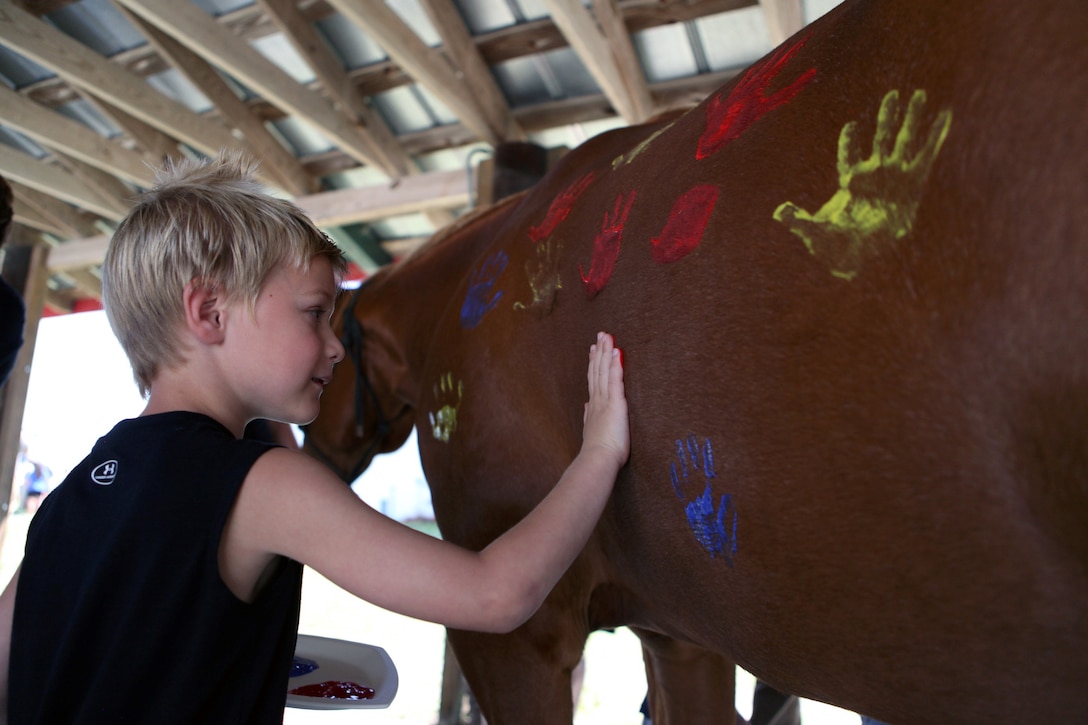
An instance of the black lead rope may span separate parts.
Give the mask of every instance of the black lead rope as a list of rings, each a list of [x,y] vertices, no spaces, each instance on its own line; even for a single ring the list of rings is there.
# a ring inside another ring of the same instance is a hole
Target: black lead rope
[[[363,350],[363,328],[354,312],[364,286],[360,287],[354,294],[345,316],[341,340],[356,371],[356,382],[354,394],[356,429],[356,436],[362,438],[364,430],[364,401],[363,392],[365,391],[378,414],[378,422],[375,435],[375,444],[383,439],[390,432],[390,422],[385,415],[377,396],[365,373],[362,356]]]
[[[374,437],[363,453],[358,462],[344,480],[350,484],[365,470],[375,451],[391,430],[391,422],[386,416],[378,398],[365,372],[363,361],[363,328],[355,313],[357,304],[365,285],[355,291],[343,317],[343,327],[340,340],[356,372],[354,391],[355,433],[357,438],[362,438],[364,433],[365,395],[369,397],[377,413],[378,419]],[[320,459],[333,470],[337,470],[331,459],[311,439],[310,446]],[[304,434],[308,426],[302,426]]]

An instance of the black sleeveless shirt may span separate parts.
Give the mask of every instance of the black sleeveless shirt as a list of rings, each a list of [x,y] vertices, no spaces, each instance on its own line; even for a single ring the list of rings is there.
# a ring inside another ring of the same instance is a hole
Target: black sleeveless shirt
[[[89,456],[43,502],[31,523],[15,601],[9,680],[9,714],[12,725],[27,723],[281,723],[298,624],[302,566],[286,558],[252,605],[237,599],[219,576],[218,554],[222,531],[242,483],[255,460],[272,446],[252,440],[239,440],[213,419],[196,413],[174,412],[123,421],[97,443]]]

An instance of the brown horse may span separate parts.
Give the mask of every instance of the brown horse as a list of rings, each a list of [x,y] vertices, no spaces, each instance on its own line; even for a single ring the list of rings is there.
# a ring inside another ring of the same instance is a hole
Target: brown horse
[[[442,535],[470,547],[483,547],[541,499],[579,447],[585,347],[599,328],[614,333],[623,349],[632,423],[632,455],[591,542],[536,616],[509,636],[449,633],[465,673],[491,723],[569,723],[568,681],[588,631],[620,624],[635,627],[647,649],[655,724],[721,722],[731,707],[733,661],[781,689],[897,723],[1088,722],[1088,52],[1088,7],[1081,1],[859,0],[842,4],[678,120],[608,133],[574,150],[533,190],[465,220],[404,261],[377,274],[346,307],[345,333],[359,342],[353,360],[341,365],[306,440],[349,479],[375,452],[398,448],[414,424]]]

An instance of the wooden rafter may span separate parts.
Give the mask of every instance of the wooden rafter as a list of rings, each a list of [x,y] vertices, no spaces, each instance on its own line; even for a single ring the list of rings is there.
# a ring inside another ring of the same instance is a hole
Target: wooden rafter
[[[34,157],[5,145],[0,144],[0,173],[6,178],[24,185],[41,193],[49,195],[95,213],[105,218],[118,221],[123,217],[123,213],[105,201],[94,191],[68,171],[53,164],[42,163]]]
[[[10,4],[0,2],[0,43],[51,70],[88,93],[99,97],[145,123],[206,153],[214,155],[224,148],[233,148],[241,146],[225,126],[192,112],[181,104],[153,90],[138,76],[110,62],[97,53],[48,24]]]
[[[616,57],[616,53],[590,11],[578,0],[543,0],[543,4],[549,9],[553,20],[611,103],[617,114],[629,122],[639,122],[647,109],[638,107],[638,102],[629,91]]]
[[[72,206],[53,197],[17,183],[11,183],[15,201],[14,210],[16,222],[64,238],[79,238],[93,235],[96,231],[94,218]]]
[[[440,51],[428,47],[383,0],[329,0],[331,4],[347,18],[369,34],[413,79],[443,102],[458,118],[480,138],[492,146],[505,140],[506,126],[496,127],[447,58]]]
[[[437,29],[442,39],[446,53],[464,76],[464,84],[486,118],[489,127],[495,129],[499,138],[505,141],[523,141],[527,137],[513,116],[510,108],[492,74],[457,10],[451,0],[421,0],[422,5],[432,23]]]
[[[19,131],[42,145],[71,156],[112,175],[139,185],[148,185],[152,177],[151,171],[140,155],[105,138],[81,124],[38,104],[0,84],[0,122]]]
[[[204,93],[231,125],[241,131],[251,152],[262,160],[262,167],[277,180],[279,187],[295,196],[316,191],[316,181],[308,175],[295,156],[276,139],[243,101],[235,93],[211,65],[169,36],[120,5],[122,12],[144,35],[160,54]]]
[[[320,226],[338,226],[372,221],[386,217],[425,211],[431,209],[451,209],[466,206],[469,202],[469,183],[467,174],[464,170],[425,173],[407,177],[394,184],[375,185],[323,193],[298,198],[294,201]],[[101,264],[108,244],[108,235],[99,235],[64,243],[54,248],[50,260],[51,268],[58,270],[66,270]]]
[[[381,165],[392,172],[392,176],[404,176],[418,171],[418,167],[408,154],[399,146],[392,131],[381,117],[369,108],[364,97],[352,83],[348,74],[329,47],[318,35],[317,31],[302,15],[292,0],[261,0],[268,14],[314,71],[327,92],[346,115],[365,129],[376,154],[381,160]]]
[[[261,94],[271,102],[310,124],[328,139],[361,163],[372,164],[391,176],[397,176],[397,170],[386,167],[369,135],[349,118],[335,109],[327,99],[298,84],[286,73],[247,44],[239,42],[233,34],[192,3],[180,3],[175,0],[118,0],[127,8],[173,37],[179,42]]]
[[[758,0],[763,10],[772,44],[777,46],[802,28],[804,24],[802,0]]]

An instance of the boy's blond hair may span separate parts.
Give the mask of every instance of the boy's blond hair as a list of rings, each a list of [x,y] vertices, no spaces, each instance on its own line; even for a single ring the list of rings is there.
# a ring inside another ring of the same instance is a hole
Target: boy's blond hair
[[[157,174],[156,185],[140,197],[113,235],[103,263],[103,302],[110,325],[129,359],[141,394],[146,396],[159,370],[182,359],[177,327],[183,321],[183,290],[192,281],[218,290],[228,300],[245,300],[253,305],[270,273],[282,262],[306,270],[314,256],[329,257],[339,278],[345,273],[347,263],[341,252],[293,202],[271,196],[253,177],[257,162],[238,153],[225,153],[210,161],[171,161]]]

